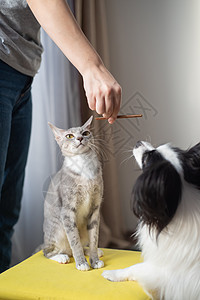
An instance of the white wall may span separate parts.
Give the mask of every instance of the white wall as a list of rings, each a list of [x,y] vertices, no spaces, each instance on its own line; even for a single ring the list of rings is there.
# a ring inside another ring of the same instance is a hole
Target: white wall
[[[117,121],[119,125],[115,125],[114,130],[120,129],[124,139],[123,148],[120,144],[116,157],[118,161],[118,166],[120,181],[120,193],[123,213],[127,229],[133,230],[136,222],[130,209],[130,195],[134,181],[139,174],[137,166],[132,159],[121,164],[122,160],[131,155],[123,151],[131,148],[138,139],[148,140],[155,145],[166,142],[170,142],[179,147],[186,148],[200,141],[200,33],[200,1],[194,0],[106,0],[111,66],[111,71],[120,83],[123,89],[123,105],[126,113],[130,113],[130,109],[134,107],[136,112],[143,113],[141,109],[135,107],[138,101],[143,102],[149,110],[145,111],[146,115],[141,120],[128,122],[124,120]],[[129,98],[138,92],[133,98],[129,103]]]

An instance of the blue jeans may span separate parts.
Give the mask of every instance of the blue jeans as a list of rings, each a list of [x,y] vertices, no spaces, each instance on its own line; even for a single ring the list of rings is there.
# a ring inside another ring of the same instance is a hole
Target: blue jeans
[[[30,138],[32,113],[31,86],[33,78],[17,71],[0,60],[0,273],[9,268],[11,255],[11,239],[13,232],[13,228],[19,217],[24,178],[25,169],[27,158]]]

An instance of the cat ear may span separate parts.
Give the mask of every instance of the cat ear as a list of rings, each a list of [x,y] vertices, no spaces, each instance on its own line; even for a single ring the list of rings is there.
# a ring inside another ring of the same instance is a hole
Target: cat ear
[[[50,127],[54,135],[56,142],[57,140],[58,145],[60,145],[62,141],[63,137],[63,135],[65,132],[65,130],[58,128],[49,122],[48,123],[48,124]]]
[[[90,129],[91,124],[93,119],[93,116],[91,116],[82,127],[85,129],[86,128]]]

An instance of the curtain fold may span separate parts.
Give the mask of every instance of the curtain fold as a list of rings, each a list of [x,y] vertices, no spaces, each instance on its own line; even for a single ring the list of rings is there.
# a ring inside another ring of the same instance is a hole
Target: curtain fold
[[[79,76],[77,71],[66,58],[59,49],[43,30],[41,30],[41,39],[44,49],[41,67],[34,80],[32,89],[33,107],[33,119],[31,140],[28,160],[27,164],[22,203],[22,208],[19,221],[16,226],[13,238],[12,264],[15,264],[31,255],[34,251],[43,241],[43,217],[44,193],[46,189],[51,175],[55,173],[61,167],[62,161],[62,156],[51,131],[48,125],[48,121],[62,128],[68,128],[81,125],[79,85]],[[73,0],[67,1],[73,11]]]
[[[104,185],[104,199],[102,207],[102,212],[100,228],[100,246],[105,247],[128,248],[130,243],[125,240],[124,235],[125,230],[122,217],[122,210],[120,206],[119,194],[118,189],[119,185],[115,157],[111,155],[105,163],[105,156],[104,159],[103,167]],[[106,17],[105,0],[75,0],[75,16],[81,28],[93,46],[98,52],[107,68],[109,69],[109,52],[108,45],[107,26]],[[94,121],[94,130],[95,134],[99,140],[100,151],[105,152],[105,141],[109,141],[109,151],[114,154],[114,145],[112,141],[112,129],[108,126]],[[81,83],[80,89],[82,112],[82,118],[85,120],[92,113],[89,110],[82,85]]]
[[[15,232],[13,236],[13,245],[12,264],[16,264],[32,254],[35,249],[43,240],[43,215],[44,195],[43,193],[47,186],[49,177],[59,169],[62,163],[62,157],[50,130],[47,123],[49,121],[59,127],[68,128],[72,126],[79,126],[91,115],[82,86],[80,87],[80,77],[75,69],[42,29],[41,36],[44,51],[41,67],[34,80],[32,92],[33,98],[33,123],[31,141],[29,155],[27,164],[21,213],[19,221],[15,228]],[[115,160],[114,157],[104,163],[104,183],[105,189],[103,206],[102,207],[102,219],[100,227],[100,246],[105,247],[111,245],[118,248],[127,248],[128,244],[124,239],[123,234],[123,222],[121,218],[121,212],[118,189],[118,180]],[[69,0],[68,2],[73,12],[75,4],[77,18],[83,30],[104,61],[105,65],[109,68],[109,55],[106,28],[105,2],[103,0],[99,1],[88,0],[84,1],[78,0]],[[100,124],[94,121],[95,127],[95,131],[103,140],[108,134],[107,127],[100,128]],[[113,147],[112,142],[108,147]]]

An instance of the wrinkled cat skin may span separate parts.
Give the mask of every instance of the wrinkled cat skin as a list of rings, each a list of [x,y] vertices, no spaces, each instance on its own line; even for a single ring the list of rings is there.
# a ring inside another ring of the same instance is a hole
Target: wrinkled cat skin
[[[64,157],[63,165],[59,172],[54,177],[51,182],[45,199],[44,210],[44,247],[43,251],[45,256],[60,263],[68,263],[70,260],[70,255],[74,257],[76,264],[76,269],[84,271],[89,270],[89,265],[85,259],[83,247],[89,246],[89,260],[92,268],[100,268],[104,266],[103,261],[99,260],[98,252],[100,252],[98,248],[98,241],[100,214],[100,206],[102,201],[103,191],[102,168],[95,150],[94,139],[90,130],[90,126],[92,121],[92,116],[82,127],[78,127],[67,130],[60,129],[49,123],[58,144]]]

